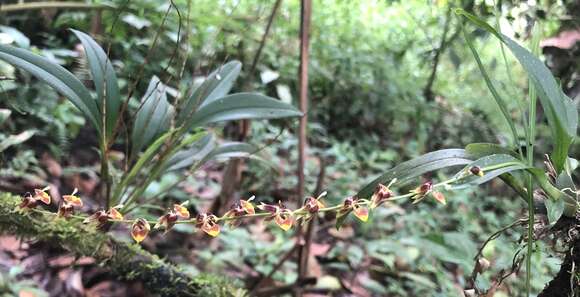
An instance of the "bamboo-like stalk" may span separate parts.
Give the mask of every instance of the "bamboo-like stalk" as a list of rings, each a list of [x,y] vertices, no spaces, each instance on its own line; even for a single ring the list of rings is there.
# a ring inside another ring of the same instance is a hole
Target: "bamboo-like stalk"
[[[308,119],[307,115],[308,109],[308,74],[310,29],[312,6],[311,0],[301,0],[300,45],[299,90],[300,99],[299,107],[304,116],[300,117],[298,136],[298,165],[297,174],[298,178],[297,193],[297,204],[300,204],[300,200],[303,199],[305,192],[305,171],[307,136],[307,127]],[[298,275],[297,282],[301,281],[307,273],[308,248],[306,245],[310,243],[310,238],[305,238],[305,245],[301,246],[298,252]],[[313,226],[315,219],[308,224],[306,236],[311,236]],[[294,295],[300,297],[302,292],[299,288]],[[298,236],[302,237],[302,227],[297,232]]]

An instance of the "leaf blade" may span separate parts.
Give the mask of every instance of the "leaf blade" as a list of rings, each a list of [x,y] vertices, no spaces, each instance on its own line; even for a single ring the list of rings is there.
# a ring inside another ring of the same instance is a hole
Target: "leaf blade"
[[[115,71],[111,62],[103,50],[91,36],[78,30],[70,29],[82,43],[89,66],[97,94],[97,103],[100,113],[104,111],[105,115],[104,128],[106,139],[110,140],[117,121],[121,102],[117,78]]]

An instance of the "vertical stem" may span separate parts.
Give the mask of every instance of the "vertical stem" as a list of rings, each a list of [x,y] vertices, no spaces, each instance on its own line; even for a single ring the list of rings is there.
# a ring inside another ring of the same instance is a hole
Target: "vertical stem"
[[[106,143],[106,140],[103,139],[103,143],[101,145],[101,175],[102,183],[104,187],[105,201],[105,209],[109,209],[110,205],[111,193],[111,182],[109,174],[108,161],[108,151]]]
[[[307,143],[306,135],[307,123],[308,95],[308,81],[309,39],[311,8],[311,0],[301,0],[301,7],[300,54],[300,71],[299,75],[300,93],[300,97],[299,108],[304,114],[300,120],[299,127],[299,139],[298,174],[298,189],[297,187],[298,202],[299,204],[304,195],[305,184],[304,171],[306,154],[305,150]]]
[[[528,215],[529,219],[528,224],[528,236],[526,262],[526,288],[527,296],[530,296],[531,292],[531,266],[532,262],[531,259],[533,251],[534,237],[533,239],[534,234],[533,230],[534,224],[533,188],[534,184],[533,176],[529,173],[528,178]],[[528,121],[529,125],[529,129],[527,143],[527,157],[528,165],[533,166],[533,153],[536,130],[535,126],[536,114],[537,96],[535,88],[531,80],[529,80],[529,108],[528,113],[529,117]],[[539,53],[539,42],[541,33],[539,23],[534,28],[532,35],[532,40],[531,49],[533,54],[537,56]]]
[[[299,206],[304,196],[305,190],[305,183],[304,170],[305,164],[307,139],[306,135],[307,131],[308,90],[308,73],[309,51],[309,38],[311,14],[312,5],[311,0],[301,0],[301,14],[300,37],[300,63],[299,76],[300,98],[299,107],[303,114],[299,124],[299,145],[298,168],[297,172],[298,178],[297,195],[296,204]],[[307,270],[307,261],[303,261],[304,251],[304,245],[300,250],[298,259],[299,271],[297,282],[300,282]],[[302,296],[302,291],[299,287],[295,292],[296,296]],[[302,237],[302,230],[301,227],[297,233],[298,238]],[[312,226],[312,221],[308,226]]]
[[[433,64],[430,76],[426,85],[423,90],[424,95],[427,101],[434,101],[434,96],[432,88],[436,78],[438,66],[440,61],[440,58],[446,47],[447,37],[451,21],[451,13],[452,11],[451,6],[449,6],[446,13],[442,36],[439,45],[437,49],[435,49],[435,54],[433,58]]]

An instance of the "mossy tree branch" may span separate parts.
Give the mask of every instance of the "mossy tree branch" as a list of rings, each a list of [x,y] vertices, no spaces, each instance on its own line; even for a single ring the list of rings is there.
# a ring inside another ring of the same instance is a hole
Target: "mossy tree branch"
[[[13,234],[30,238],[40,241],[59,246],[77,255],[94,257],[97,262],[110,269],[111,273],[120,280],[139,281],[151,292],[163,296],[244,296],[243,290],[235,287],[232,282],[220,277],[208,275],[191,276],[181,271],[176,267],[166,262],[135,244],[124,243],[113,239],[110,235],[97,231],[91,226],[84,225],[78,220],[67,220],[39,213],[31,212],[26,213],[16,209],[21,199],[8,194],[0,194],[0,233]]]

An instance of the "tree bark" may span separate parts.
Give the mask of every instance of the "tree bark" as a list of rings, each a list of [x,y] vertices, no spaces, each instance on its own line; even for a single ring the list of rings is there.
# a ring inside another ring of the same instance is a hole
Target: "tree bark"
[[[232,282],[222,277],[207,275],[192,276],[181,271],[173,265],[144,250],[138,244],[120,242],[105,233],[96,230],[94,226],[83,225],[79,218],[67,220],[50,215],[31,211],[26,212],[18,209],[20,198],[7,194],[0,194],[0,233],[15,235],[34,239],[47,244],[61,247],[79,256],[93,257],[97,262],[110,270],[111,274],[120,280],[142,282],[145,288],[152,293],[165,297],[178,296],[236,296],[243,295],[243,290],[235,287]]]
[[[538,296],[539,297],[559,297],[580,296],[580,281],[579,277],[580,263],[580,235],[578,235],[580,224],[580,220],[576,219],[573,219],[572,228],[563,234],[575,236],[569,244],[569,249],[561,265],[560,270],[554,278],[548,284]]]

